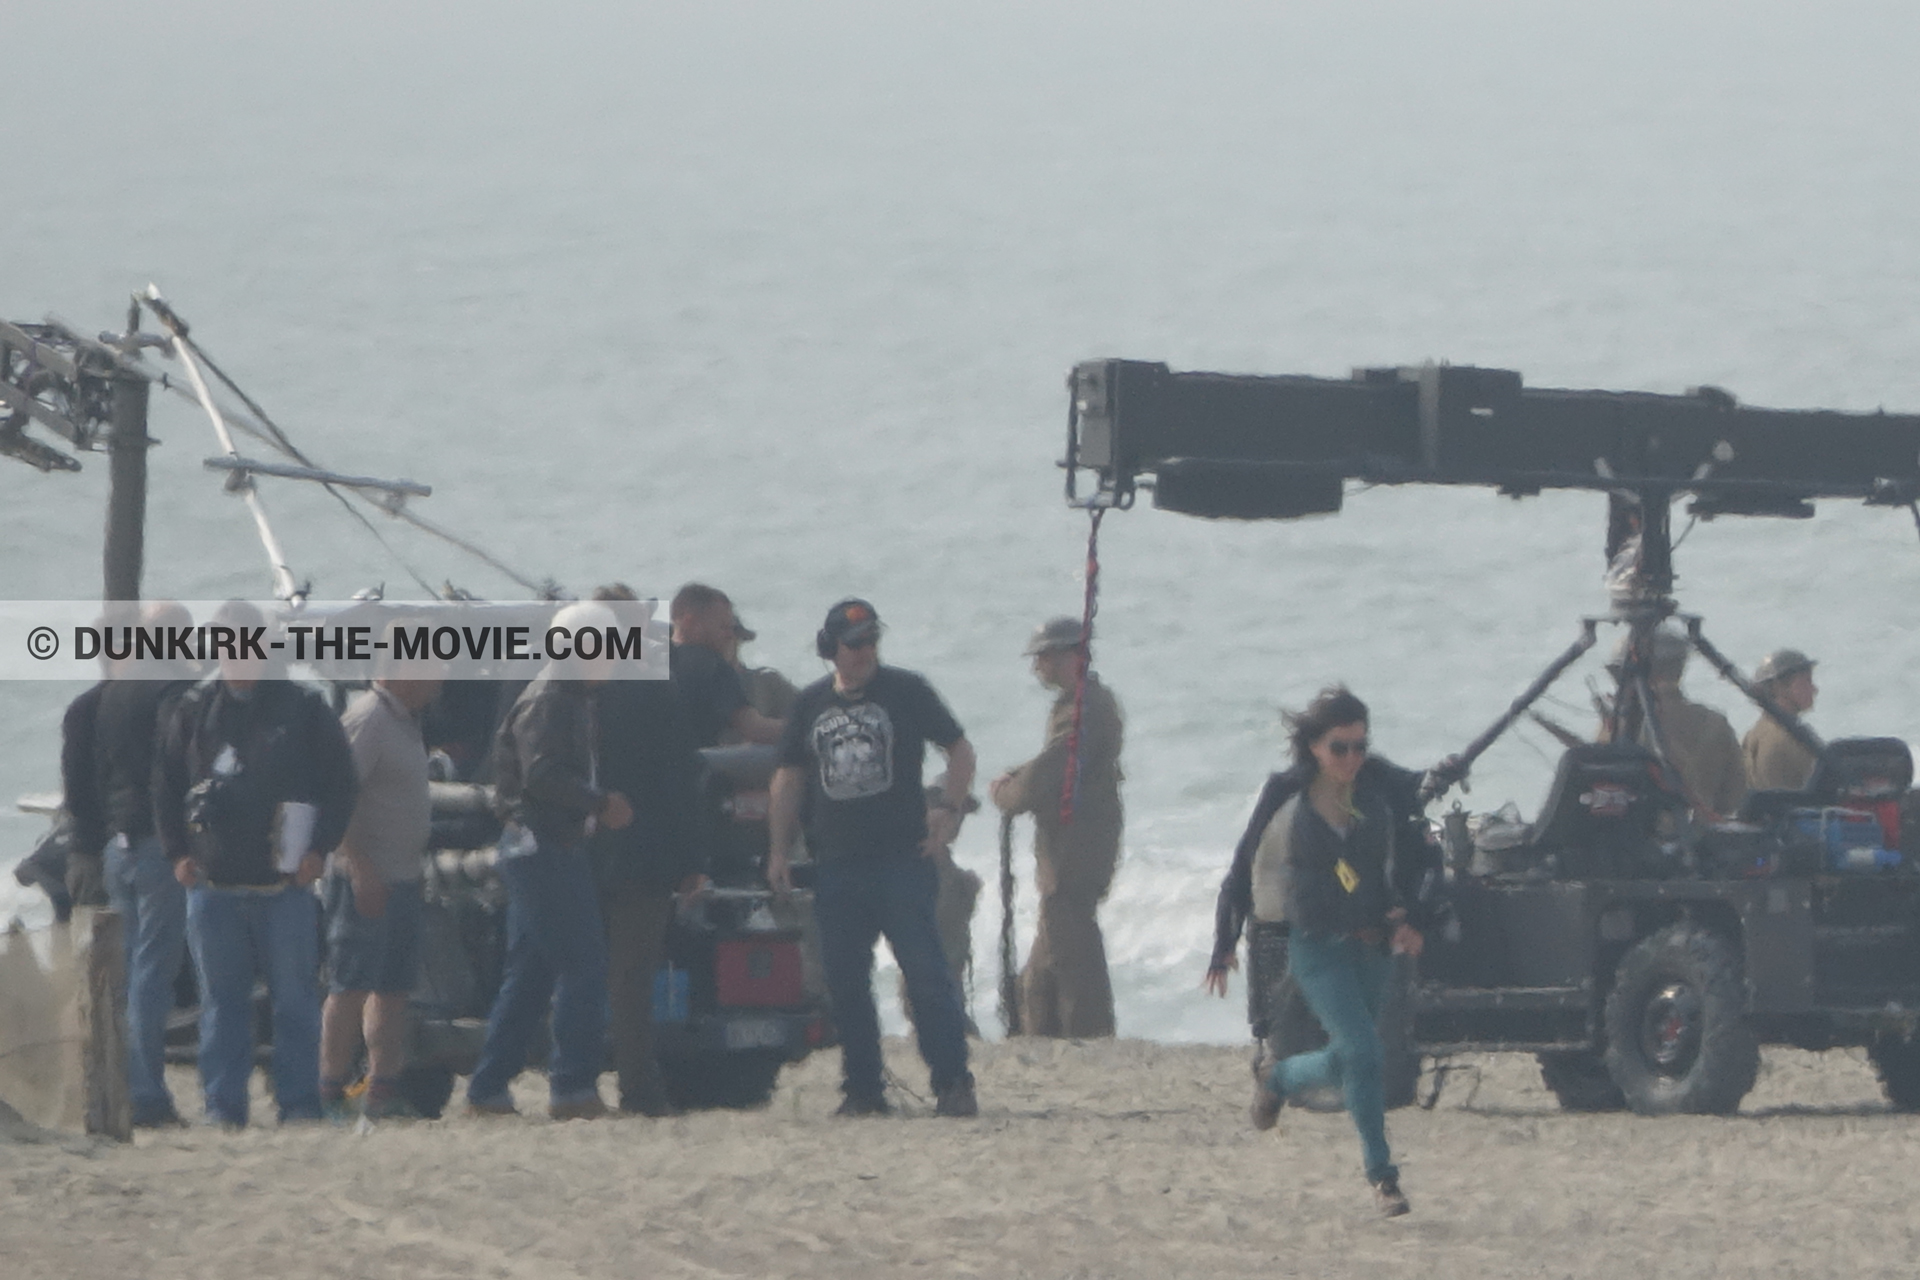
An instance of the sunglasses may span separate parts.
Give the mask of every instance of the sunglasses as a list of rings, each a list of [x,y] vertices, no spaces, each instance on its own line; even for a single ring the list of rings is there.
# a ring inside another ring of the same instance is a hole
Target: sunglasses
[[[877,636],[870,636],[857,640],[843,640],[839,643],[851,650],[859,650],[873,647],[877,642]]]
[[[1330,754],[1336,758],[1345,758],[1349,756],[1365,756],[1369,750],[1369,740],[1365,738],[1354,740],[1329,739],[1326,745]]]

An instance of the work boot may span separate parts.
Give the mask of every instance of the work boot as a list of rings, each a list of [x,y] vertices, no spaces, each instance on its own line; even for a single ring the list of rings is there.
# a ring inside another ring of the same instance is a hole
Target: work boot
[[[187,1128],[188,1124],[171,1105],[162,1110],[136,1114],[131,1121],[132,1128],[157,1130]]]
[[[550,1117],[555,1121],[599,1119],[607,1115],[608,1109],[595,1089],[553,1098],[548,1109]]]
[[[470,1096],[467,1102],[467,1113],[470,1117],[486,1119],[512,1117],[519,1114],[509,1093],[504,1091],[490,1098],[475,1098]]]
[[[1276,1127],[1284,1101],[1284,1097],[1272,1088],[1271,1079],[1273,1065],[1264,1052],[1256,1055],[1253,1066],[1255,1092],[1250,1109],[1251,1124],[1258,1131],[1270,1131]]]
[[[397,1093],[370,1093],[364,1103],[362,1114],[368,1120],[418,1120],[424,1118],[419,1110],[403,1096]]]
[[[868,1095],[848,1094],[833,1114],[839,1118],[883,1117],[892,1115],[892,1107],[883,1095]]]
[[[935,1114],[942,1117],[957,1118],[978,1117],[979,1110],[972,1077],[968,1074],[944,1089],[937,1091]]]
[[[1389,1176],[1373,1183],[1376,1202],[1383,1216],[1391,1218],[1404,1215],[1410,1212],[1410,1205],[1400,1188],[1396,1176]]]
[[[656,1088],[644,1090],[633,1096],[622,1095],[618,1108],[625,1114],[656,1118],[665,1118],[682,1114],[682,1109],[673,1102],[663,1089]]]

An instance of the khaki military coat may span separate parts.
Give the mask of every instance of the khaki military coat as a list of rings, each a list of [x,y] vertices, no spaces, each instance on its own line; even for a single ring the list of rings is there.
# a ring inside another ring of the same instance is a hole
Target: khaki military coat
[[[1037,888],[1042,895],[1065,893],[1097,899],[1107,893],[1118,859],[1123,818],[1120,794],[1123,720],[1115,697],[1093,673],[1087,676],[1078,754],[1079,784],[1073,822],[1062,823],[1060,805],[1074,716],[1074,689],[1062,690],[1048,716],[1045,744],[1039,754],[1014,770],[1001,799],[1006,812],[1033,814],[1036,828]]]
[[[1693,796],[1722,817],[1735,813],[1748,790],[1746,766],[1738,739],[1725,715],[1688,699],[1675,685],[1655,686],[1656,704],[1673,763]]]
[[[1817,758],[1796,740],[1772,717],[1764,713],[1743,739],[1742,747],[1749,788],[1755,790],[1802,790],[1811,779]]]

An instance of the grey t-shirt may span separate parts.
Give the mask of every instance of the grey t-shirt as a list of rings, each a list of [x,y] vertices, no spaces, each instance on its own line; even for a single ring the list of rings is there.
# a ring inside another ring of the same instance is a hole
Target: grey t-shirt
[[[342,716],[342,725],[348,739],[360,784],[358,800],[341,846],[365,855],[386,882],[416,881],[423,877],[423,853],[430,833],[431,808],[427,759],[419,719],[387,691],[376,687],[355,695]],[[344,874],[344,863],[336,852],[331,870]]]

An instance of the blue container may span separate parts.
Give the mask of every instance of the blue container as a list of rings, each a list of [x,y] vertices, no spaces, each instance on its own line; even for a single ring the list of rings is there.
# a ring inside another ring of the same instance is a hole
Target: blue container
[[[1795,837],[1822,850],[1827,868],[1839,872],[1871,872],[1899,866],[1903,862],[1899,852],[1883,848],[1883,833],[1879,821],[1873,814],[1852,809],[1829,807],[1820,809],[1795,809],[1788,814],[1789,829]]]
[[[690,1016],[689,975],[687,971],[669,966],[656,971],[653,995],[653,1018],[656,1023],[685,1023]]]

